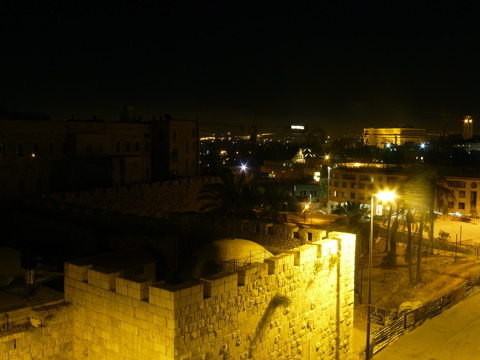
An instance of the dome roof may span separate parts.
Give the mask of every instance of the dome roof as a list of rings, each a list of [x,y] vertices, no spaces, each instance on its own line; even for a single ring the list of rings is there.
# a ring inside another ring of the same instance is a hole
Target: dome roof
[[[237,267],[256,262],[262,262],[266,258],[274,256],[262,246],[252,241],[243,239],[221,239],[212,242],[204,246],[195,254],[198,259],[194,273],[195,277],[206,276],[205,269],[208,267],[207,273],[210,274],[216,271],[225,271],[230,269],[229,263],[235,263]],[[216,267],[208,266],[208,263],[217,265]]]

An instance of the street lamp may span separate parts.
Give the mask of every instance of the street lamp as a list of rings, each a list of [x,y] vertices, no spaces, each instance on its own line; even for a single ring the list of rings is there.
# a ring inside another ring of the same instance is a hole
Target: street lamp
[[[373,243],[373,227],[374,205],[374,196],[383,201],[391,201],[395,197],[395,193],[391,191],[383,191],[371,197],[370,216],[370,226],[369,249],[369,261],[368,284],[368,293],[367,316],[366,355],[366,360],[370,360],[370,311],[372,292],[372,265]]]
[[[327,214],[330,214],[330,210],[329,197],[329,190],[330,174],[330,167],[328,167],[327,170]]]

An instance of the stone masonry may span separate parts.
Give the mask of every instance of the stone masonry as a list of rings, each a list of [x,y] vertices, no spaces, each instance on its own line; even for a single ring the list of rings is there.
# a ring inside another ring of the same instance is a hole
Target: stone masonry
[[[329,239],[319,240],[265,260],[264,263],[255,263],[224,273],[177,285],[154,282],[152,268],[139,276],[128,276],[125,271],[108,269],[81,262],[70,262],[65,264],[65,300],[72,304],[73,359],[162,359],[166,360],[235,359],[352,359],[355,235],[343,233],[329,234]]]
[[[73,359],[73,329],[72,322],[73,310],[71,305],[62,300],[60,300],[33,307],[27,307],[6,312],[0,316],[0,359],[4,360],[25,359],[68,360]]]

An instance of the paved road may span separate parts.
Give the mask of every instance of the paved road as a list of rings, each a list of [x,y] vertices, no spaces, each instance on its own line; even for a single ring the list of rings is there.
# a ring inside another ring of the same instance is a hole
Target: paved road
[[[467,360],[480,359],[480,292],[477,293],[464,300],[436,317],[427,321],[422,325],[408,334],[401,337],[393,343],[372,357],[373,360],[460,360]]]

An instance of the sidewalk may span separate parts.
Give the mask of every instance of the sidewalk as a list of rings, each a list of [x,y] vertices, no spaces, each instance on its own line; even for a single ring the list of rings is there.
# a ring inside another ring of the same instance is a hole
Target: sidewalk
[[[449,360],[459,360],[480,359],[480,292],[477,292],[434,318],[426,321],[424,324],[411,332],[401,337],[372,357],[373,360]]]

